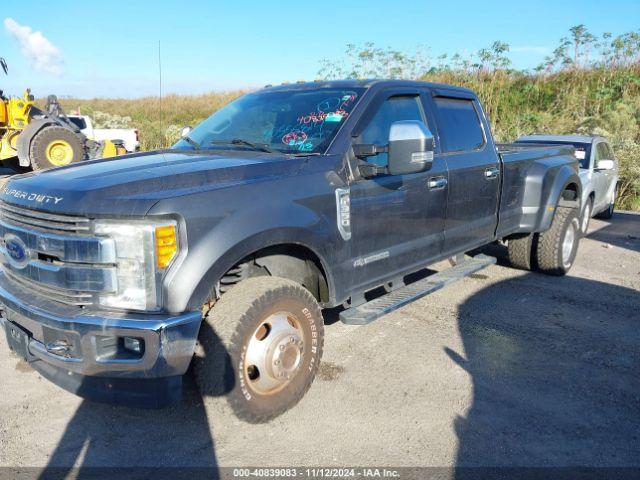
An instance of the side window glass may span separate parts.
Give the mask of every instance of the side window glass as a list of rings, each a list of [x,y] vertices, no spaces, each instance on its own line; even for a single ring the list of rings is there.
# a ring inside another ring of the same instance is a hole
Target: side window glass
[[[606,148],[606,158],[610,160],[614,160],[614,156],[613,151],[610,145],[608,144],[604,144]]]
[[[601,142],[597,144],[596,151],[595,160],[597,166],[597,162],[603,159],[606,159],[606,155],[605,144]]]
[[[469,151],[481,148],[485,141],[479,117],[472,100],[443,97],[436,97],[435,100],[438,118],[438,127],[442,151],[447,152]]]
[[[369,123],[360,135],[359,142],[365,144],[388,145],[390,129],[393,122],[404,120],[414,120],[425,121],[420,106],[418,96],[397,96],[390,98],[383,103]],[[386,152],[367,158],[368,162],[381,166],[388,166],[388,156]]]

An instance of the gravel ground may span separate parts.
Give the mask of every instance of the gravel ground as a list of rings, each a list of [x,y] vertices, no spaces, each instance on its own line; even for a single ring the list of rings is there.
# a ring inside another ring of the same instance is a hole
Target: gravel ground
[[[233,418],[222,398],[201,398],[188,378],[182,405],[155,412],[88,403],[50,384],[10,354],[4,342],[0,342],[0,466],[277,466],[298,465],[321,466],[484,466],[640,466],[640,215],[617,213],[612,222],[593,220],[588,237],[582,240],[576,265],[568,277],[556,278],[506,268],[504,247],[492,246],[486,252],[498,256],[498,264],[365,326],[346,326],[336,321],[335,311],[327,314],[325,359],[318,379],[300,405],[267,425],[248,425]]]

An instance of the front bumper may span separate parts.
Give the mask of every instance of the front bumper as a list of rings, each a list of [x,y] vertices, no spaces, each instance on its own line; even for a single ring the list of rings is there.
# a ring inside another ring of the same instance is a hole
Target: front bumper
[[[4,327],[9,321],[28,333],[28,358],[34,368],[59,385],[80,395],[94,399],[154,406],[175,401],[175,389],[181,386],[180,379],[188,368],[193,355],[201,320],[201,313],[197,311],[176,315],[161,315],[125,312],[121,314],[113,313],[107,316],[52,301],[12,282],[0,270],[0,325]],[[129,337],[143,340],[144,348],[139,358],[128,358],[124,355],[105,355],[99,351],[104,339]],[[158,395],[165,390],[172,390],[166,402],[159,398],[142,401],[142,397]],[[61,342],[66,348],[60,353]],[[130,396],[133,402],[127,402]]]

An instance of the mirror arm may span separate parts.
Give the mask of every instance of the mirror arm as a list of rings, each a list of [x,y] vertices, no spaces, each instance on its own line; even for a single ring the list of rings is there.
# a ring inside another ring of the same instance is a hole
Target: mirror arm
[[[358,165],[358,169],[361,175],[366,178],[373,177],[382,174],[389,174],[388,167],[384,166],[379,166],[374,164],[368,163],[362,163]]]
[[[373,144],[357,144],[353,146],[353,151],[355,156],[359,158],[364,158],[377,155],[381,153],[388,153],[388,146],[377,145]]]

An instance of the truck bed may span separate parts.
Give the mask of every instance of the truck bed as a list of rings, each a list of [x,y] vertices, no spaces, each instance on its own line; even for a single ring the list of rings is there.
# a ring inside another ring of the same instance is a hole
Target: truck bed
[[[546,144],[536,143],[497,143],[496,147],[500,155],[506,154],[526,152],[537,151],[544,152],[542,156],[573,154],[574,150],[574,147],[570,145]]]

